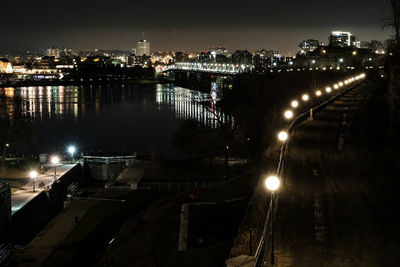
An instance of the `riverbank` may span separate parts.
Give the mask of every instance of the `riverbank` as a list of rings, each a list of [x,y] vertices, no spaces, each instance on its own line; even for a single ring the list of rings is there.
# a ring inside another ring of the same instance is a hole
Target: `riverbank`
[[[88,196],[93,196],[95,200],[73,200],[27,247],[26,251],[20,258],[19,266],[102,266],[106,264],[110,266],[123,266],[129,262],[135,262],[134,266],[143,263],[150,267],[152,263],[167,266],[185,266],[200,259],[203,264],[219,265],[223,263],[228,254],[234,236],[243,217],[252,188],[257,177],[249,165],[232,166],[232,174],[236,176],[215,187],[204,189],[195,193],[191,190],[172,194],[164,191],[146,189],[133,191],[110,189],[86,189]],[[182,253],[178,251],[178,236],[180,221],[180,206],[185,203],[190,203],[191,207],[188,243],[190,250]],[[157,165],[148,165],[153,170],[152,174],[164,179],[170,172],[171,163]],[[191,163],[192,172],[197,174],[212,175],[212,170],[202,163],[197,164]],[[187,173],[183,170],[170,179],[180,179],[187,177]],[[222,170],[222,163],[214,169]],[[196,206],[204,202],[212,205]],[[110,199],[101,201],[96,199]],[[175,164],[181,165],[182,161]]]

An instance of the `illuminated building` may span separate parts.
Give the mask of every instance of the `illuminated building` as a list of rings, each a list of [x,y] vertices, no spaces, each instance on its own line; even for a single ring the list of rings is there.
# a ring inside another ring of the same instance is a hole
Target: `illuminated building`
[[[332,46],[351,47],[356,47],[358,43],[355,36],[349,32],[335,31],[334,31],[330,34],[329,39],[329,45]]]
[[[303,40],[298,46],[298,53],[302,55],[313,51],[320,45],[318,40],[310,39],[306,39],[308,40]]]
[[[77,63],[78,67],[78,69],[87,68],[99,68],[107,65],[111,65],[111,61],[109,57],[99,56],[88,56],[90,57],[82,58],[81,57],[80,62]]]
[[[215,47],[217,46],[209,48],[209,52],[215,57],[217,55],[222,55],[226,56],[228,52],[228,50],[226,48],[222,47]]]
[[[150,42],[146,40],[141,40],[137,43],[136,56],[143,56],[145,55],[150,56]]]
[[[1,58],[0,59],[0,73],[5,73],[10,74],[14,71],[13,70],[11,63],[7,60],[9,59]]]
[[[46,51],[46,56],[51,57],[59,58],[60,56],[60,52],[62,51],[58,48],[53,47],[49,48]]]

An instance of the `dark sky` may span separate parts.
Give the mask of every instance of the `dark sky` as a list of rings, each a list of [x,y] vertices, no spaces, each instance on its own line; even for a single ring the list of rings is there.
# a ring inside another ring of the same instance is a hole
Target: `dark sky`
[[[0,53],[30,50],[42,50],[50,46],[63,46],[81,49],[132,49],[141,37],[141,33],[145,32],[145,38],[151,41],[152,51],[157,50],[194,51],[216,45],[225,46],[230,50],[243,49],[254,50],[263,48],[270,49],[278,49],[284,53],[294,53],[298,42],[307,38],[314,38],[327,43],[327,35],[333,30],[341,30],[350,31],[362,40],[380,39],[384,41],[390,34],[381,30],[386,0],[345,0],[327,1],[309,0],[305,1],[265,0],[261,1],[249,0],[245,1],[207,0],[200,1],[176,0],[153,1],[149,0],[114,0],[110,1],[92,0],[1,0]]]

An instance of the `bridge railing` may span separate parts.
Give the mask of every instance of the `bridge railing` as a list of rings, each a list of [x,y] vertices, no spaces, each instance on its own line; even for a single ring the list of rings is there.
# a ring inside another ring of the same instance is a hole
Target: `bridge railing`
[[[364,81],[362,80],[356,83],[345,90],[332,97],[321,104],[314,107],[309,110],[302,113],[295,118],[289,126],[287,131],[288,135],[288,140],[290,135],[299,124],[310,118],[310,114],[316,114],[322,111],[329,105],[333,102],[358,86]],[[271,201],[270,203],[263,229],[263,233],[259,242],[255,255],[255,267],[263,266],[263,264],[268,244],[270,243],[272,234],[271,229]],[[281,147],[279,161],[276,173],[277,177],[283,177],[283,184],[285,184],[284,171],[286,151],[289,141],[285,141]],[[274,214],[275,215],[278,205],[278,195],[279,194],[275,193]],[[274,215],[272,218],[276,218]]]
[[[128,156],[108,156],[110,157],[104,156],[83,156],[83,160],[87,162],[104,163],[113,163],[124,162],[128,162],[132,161],[136,159],[136,152],[134,155]]]
[[[255,67],[252,65],[237,64],[227,63],[212,63],[192,62],[179,62],[169,66],[165,70],[183,70],[203,72],[217,73],[228,74],[237,74],[246,72],[251,71]]]

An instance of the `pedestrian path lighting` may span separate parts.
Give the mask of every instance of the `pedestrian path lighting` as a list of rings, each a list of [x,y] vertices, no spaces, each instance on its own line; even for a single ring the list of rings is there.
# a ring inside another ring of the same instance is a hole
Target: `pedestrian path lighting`
[[[293,112],[291,110],[287,110],[286,112],[285,110],[284,117],[289,120],[290,119],[293,117]]]
[[[33,170],[32,169],[29,173],[29,175],[32,180],[32,191],[35,192],[35,179],[36,179],[38,175],[37,171]]]
[[[69,146],[68,149],[68,153],[70,154],[71,160],[71,165],[73,161],[73,156],[76,151],[76,150],[75,146]]]
[[[303,94],[302,97],[303,101],[308,101],[309,100],[309,96],[307,94]]]
[[[339,87],[342,87],[343,86],[343,82],[339,82]]]
[[[265,185],[267,188],[269,190],[273,192],[277,190],[278,189],[280,185],[280,181],[278,177],[274,176],[269,176],[265,181]]]
[[[317,97],[321,96],[322,92],[319,90],[318,89],[315,93]]]
[[[51,158],[51,162],[54,166],[54,178],[55,180],[57,176],[56,175],[56,169],[57,165],[59,162],[59,158],[58,156],[54,156]]]
[[[275,221],[274,217],[275,201],[275,191],[279,188],[280,184],[280,179],[276,176],[270,176],[265,180],[265,184],[268,190],[271,191],[271,211],[270,216],[271,222],[270,220],[271,232],[271,264],[274,264],[274,225]]]
[[[330,87],[326,87],[325,91],[328,93],[330,93],[331,92],[331,88]]]
[[[337,85],[336,83],[334,86],[334,89],[338,89],[339,87],[338,83]]]
[[[287,132],[286,131],[282,131],[278,133],[278,137],[279,141],[285,142],[287,140],[288,136]]]
[[[291,105],[293,108],[297,108],[299,104],[297,100],[293,100],[291,103]]]

